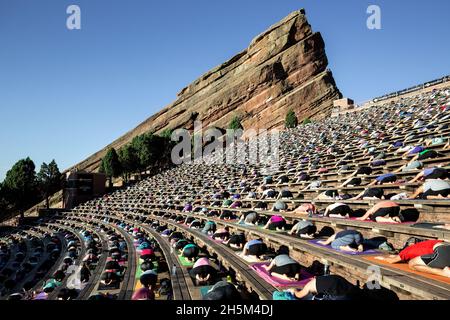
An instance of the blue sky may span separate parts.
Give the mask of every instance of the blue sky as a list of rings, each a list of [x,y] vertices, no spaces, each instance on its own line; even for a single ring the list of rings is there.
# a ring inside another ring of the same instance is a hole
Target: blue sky
[[[359,102],[448,74],[450,69],[448,33],[450,29],[450,1],[362,0],[271,0],[229,0],[225,1],[197,0],[185,1],[107,0],[0,0],[0,182],[7,171],[19,158],[30,156],[38,168],[42,162],[56,159],[62,170],[78,162],[117,138],[175,99],[177,92],[205,72],[247,47],[252,38],[294,10],[304,7],[314,30],[321,32],[325,40],[331,68],[338,86],[344,95],[352,97]],[[71,31],[66,28],[66,9],[72,3],[81,7],[82,29]],[[370,30],[366,28],[367,8],[371,4],[380,5],[382,12],[382,30]]]

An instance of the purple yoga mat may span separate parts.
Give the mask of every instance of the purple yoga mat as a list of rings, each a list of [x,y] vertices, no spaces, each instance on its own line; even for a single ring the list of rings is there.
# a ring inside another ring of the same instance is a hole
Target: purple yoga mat
[[[272,276],[262,267],[265,265],[269,265],[269,263],[266,263],[255,263],[251,265],[251,268],[257,272],[259,276],[272,285],[276,287],[299,287],[303,288],[310,280],[313,276],[303,270],[301,272],[301,276],[302,280],[298,281],[293,281],[283,280]]]
[[[374,254],[378,254],[381,253],[377,251],[372,249],[366,250],[362,252],[349,252],[336,249],[335,249],[330,246],[324,245],[317,242],[321,241],[320,239],[318,240],[311,240],[307,242],[326,248],[342,253],[350,255],[367,255]]]

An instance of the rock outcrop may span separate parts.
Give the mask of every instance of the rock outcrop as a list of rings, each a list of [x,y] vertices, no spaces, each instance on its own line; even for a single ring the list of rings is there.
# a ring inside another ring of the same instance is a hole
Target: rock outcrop
[[[229,60],[208,72],[179,92],[175,101],[108,146],[77,165],[77,169],[96,170],[101,158],[109,147],[119,148],[130,141],[135,136],[150,131],[158,133],[165,129],[193,128],[193,120],[203,121],[203,127],[213,126],[225,129],[233,116],[238,115],[245,129],[252,128],[261,128],[270,129],[283,127],[286,113],[292,108],[300,119],[307,118],[319,119],[331,115],[333,100],[341,97],[331,73],[327,68],[328,63],[323,38],[319,32],[313,32],[303,10],[294,12],[255,38],[247,48]]]

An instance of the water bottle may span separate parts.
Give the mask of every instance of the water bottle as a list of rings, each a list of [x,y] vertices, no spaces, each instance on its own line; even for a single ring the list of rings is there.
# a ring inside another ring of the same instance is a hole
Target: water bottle
[[[329,275],[329,267],[328,262],[324,264],[324,275]]]
[[[172,276],[176,276],[176,274],[177,268],[175,264],[174,264],[172,268]]]

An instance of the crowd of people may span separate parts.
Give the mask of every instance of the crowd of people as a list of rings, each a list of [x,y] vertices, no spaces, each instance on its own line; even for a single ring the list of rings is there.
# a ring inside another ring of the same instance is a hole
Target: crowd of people
[[[446,239],[434,239],[424,236],[412,244],[400,237],[393,246],[391,239],[384,237],[370,237],[359,229],[362,223],[401,225],[412,228],[412,223],[433,222],[435,228],[448,232],[450,220],[445,214],[450,206],[449,160],[450,156],[450,89],[442,89],[363,110],[315,122],[284,131],[280,134],[279,157],[276,166],[252,163],[245,157],[233,164],[223,163],[223,155],[216,154],[200,163],[184,164],[97,199],[88,202],[71,211],[72,215],[87,213],[104,218],[104,224],[112,223],[107,216],[149,225],[169,242],[174,254],[189,268],[189,274],[196,285],[212,286],[204,296],[205,299],[223,299],[242,295],[241,289],[221,275],[216,264],[191,240],[175,229],[150,218],[152,216],[180,225],[208,236],[219,244],[233,249],[249,263],[266,262],[265,269],[272,277],[288,281],[298,281],[303,266],[291,256],[288,247],[275,245],[262,237],[247,234],[246,230],[255,230],[261,233],[280,234],[307,241],[318,240],[316,244],[338,252],[363,253],[367,250],[377,250],[391,255],[380,254],[378,261],[394,263],[407,262],[411,270],[450,278],[450,245]],[[293,299],[339,299],[365,295],[363,289],[338,276],[318,273],[304,287],[284,292]],[[158,280],[157,274],[152,267],[155,245],[146,238],[142,231],[123,222],[119,227],[124,228],[138,244],[141,253],[142,287],[133,294],[133,299],[153,299]],[[110,260],[101,277],[102,285],[109,286],[122,281],[124,269],[119,265],[128,249],[123,235],[110,235]],[[89,240],[83,239],[89,250],[83,261],[83,280],[87,283],[92,276],[91,264],[98,262],[98,247]],[[353,222],[344,230],[322,227],[325,222],[341,220]],[[62,265],[46,285],[56,286],[64,279]],[[1,244],[2,262],[11,250],[11,241],[8,246]],[[257,153],[257,144],[247,143],[248,154]],[[443,211],[438,220],[431,217],[440,207]],[[414,204],[427,204],[418,210]],[[83,237],[89,237],[89,232],[84,229]],[[438,208],[434,212],[427,209],[434,206]],[[416,209],[415,216],[411,214],[411,209]]]

